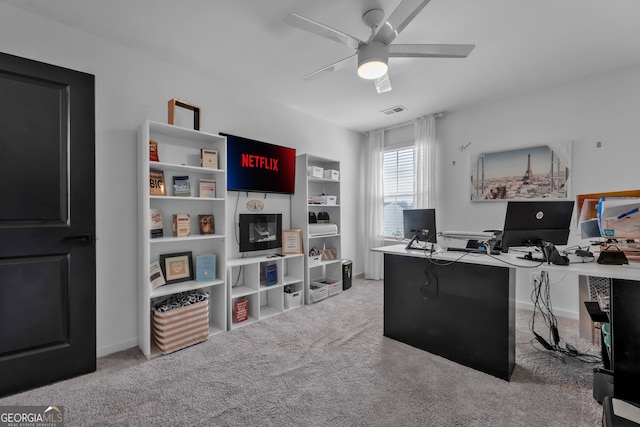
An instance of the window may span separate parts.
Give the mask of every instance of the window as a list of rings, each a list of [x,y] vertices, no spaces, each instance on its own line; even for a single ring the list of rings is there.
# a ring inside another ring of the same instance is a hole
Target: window
[[[414,207],[415,199],[415,175],[414,171],[415,159],[415,146],[410,146],[401,148],[385,150],[383,160],[384,209],[383,213],[384,221],[384,236],[403,236],[403,215],[402,210]]]

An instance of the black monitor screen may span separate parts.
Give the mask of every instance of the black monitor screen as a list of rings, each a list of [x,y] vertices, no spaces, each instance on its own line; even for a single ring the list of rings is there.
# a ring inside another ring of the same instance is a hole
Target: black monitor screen
[[[560,245],[567,244],[574,203],[574,201],[520,201],[516,202],[508,202],[507,207],[501,246],[503,251],[507,251],[509,247],[530,246],[539,246],[544,242]]]
[[[404,237],[410,239],[416,238],[417,240],[434,243],[436,242],[436,228],[435,209],[405,209],[403,212]]]

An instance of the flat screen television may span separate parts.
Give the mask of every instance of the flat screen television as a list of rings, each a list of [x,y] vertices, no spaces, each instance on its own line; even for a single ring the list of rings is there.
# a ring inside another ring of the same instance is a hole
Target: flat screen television
[[[570,224],[574,205],[574,201],[518,201],[516,202],[508,202],[506,213],[501,245],[502,251],[507,252],[509,247],[540,246],[545,242],[557,245],[567,244],[570,230]]]
[[[296,150],[292,148],[271,144],[264,142],[224,133],[220,133],[227,138],[227,191],[244,191],[272,193],[294,194],[295,184]]]
[[[239,252],[247,252],[273,249],[282,247],[282,214],[239,214]]]
[[[407,246],[408,249],[412,247],[413,241],[420,241],[434,243],[436,242],[436,228],[435,209],[405,209],[403,212],[403,219],[404,237],[411,239]]]

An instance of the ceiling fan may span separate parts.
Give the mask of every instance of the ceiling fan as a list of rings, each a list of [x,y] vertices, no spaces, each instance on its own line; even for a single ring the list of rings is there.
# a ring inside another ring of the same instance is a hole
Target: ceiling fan
[[[393,57],[456,58],[466,58],[476,45],[462,44],[391,44],[400,33],[431,0],[402,0],[386,22],[382,23],[385,15],[383,10],[373,9],[365,12],[362,17],[363,22],[371,29],[371,35],[367,41],[363,41],[347,34],[292,12],[284,19],[287,24],[351,47],[356,50],[354,54],[305,76],[301,79],[308,80],[316,78],[326,73],[341,69],[357,58],[359,76],[364,79],[374,80],[378,93],[386,92],[392,90],[388,74],[388,58]]]

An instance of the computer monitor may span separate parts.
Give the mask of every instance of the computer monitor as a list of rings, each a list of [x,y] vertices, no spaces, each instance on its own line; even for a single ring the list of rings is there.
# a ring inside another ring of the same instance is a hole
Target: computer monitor
[[[404,237],[411,239],[407,247],[409,249],[415,240],[434,243],[436,242],[436,228],[435,209],[405,209],[403,212],[403,219]]]
[[[530,246],[543,246],[544,242],[556,245],[567,244],[570,228],[570,224],[574,205],[574,201],[508,201],[501,245],[502,251],[507,252],[509,247]]]

